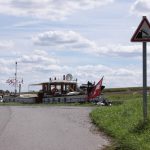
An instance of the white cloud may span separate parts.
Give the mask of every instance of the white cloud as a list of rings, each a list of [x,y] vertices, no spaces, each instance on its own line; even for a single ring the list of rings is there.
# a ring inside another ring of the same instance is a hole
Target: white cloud
[[[0,51],[6,49],[11,49],[14,45],[13,41],[7,41],[1,40],[0,43]]]
[[[1,76],[5,75],[10,73],[11,71],[8,67],[3,65],[3,66],[0,67],[0,69],[1,75],[0,76]],[[0,62],[0,64],[1,64],[1,63]]]
[[[48,82],[50,77],[54,78],[55,77],[62,79],[62,75],[70,73],[74,76],[74,79],[78,78],[78,81],[79,85],[83,83],[87,83],[87,81],[96,82],[98,82],[103,75],[104,77],[104,84],[107,88],[110,87],[120,87],[137,86],[141,86],[142,84],[142,69],[136,66],[132,65],[133,66],[121,67],[111,66],[96,64],[98,65],[85,65],[69,66],[65,65],[57,59],[57,57],[49,55],[47,52],[40,50],[36,50],[29,53],[23,55],[18,58],[18,77],[23,78],[24,80],[23,88],[26,92],[27,90],[28,84],[35,83]],[[3,83],[10,77],[14,77],[15,68],[15,64],[13,58],[5,60],[1,58],[0,61],[0,65],[3,66],[0,70],[2,72],[6,74],[0,74]],[[10,87],[6,84],[5,85],[7,90]],[[150,76],[150,72],[148,70],[148,76]],[[150,84],[148,79],[148,85]],[[149,60],[148,62],[148,67],[149,65]]]
[[[18,62],[23,63],[28,63],[32,64],[41,63],[46,65],[47,64],[53,63],[57,63],[57,59],[49,56],[48,53],[42,50],[35,50],[32,52],[29,53],[31,54],[25,54],[21,56],[22,57],[18,59]]]
[[[18,78],[21,79],[23,78],[24,79],[24,83],[23,87],[27,92],[27,88],[29,83],[33,83],[38,80],[38,82],[47,81],[48,79],[49,78],[45,79],[45,75],[47,77],[51,71],[52,70],[55,72],[61,71],[61,70],[57,68],[61,68],[59,65],[59,61],[56,56],[51,55],[46,52],[42,50],[36,50],[28,52],[25,54],[20,54],[20,56],[14,60],[12,57],[7,58],[0,58],[0,69],[1,75],[0,73],[0,78],[4,80],[1,81],[1,86],[5,84],[6,85],[2,87],[5,87],[6,89],[13,88],[6,83],[4,82],[9,78],[14,78],[15,68],[15,61],[19,62],[18,63]]]
[[[29,52],[20,56],[17,60],[18,64],[18,66],[20,69],[20,74],[22,74],[22,76],[26,76],[27,74],[27,77],[29,73],[36,74],[34,75],[38,74],[38,75],[42,72],[47,73],[54,69],[55,67],[54,71],[56,71],[58,69],[57,65],[59,64],[59,60],[55,56],[51,55],[46,52],[42,50],[34,50],[29,53]]]
[[[35,37],[33,37],[33,40],[34,44],[42,46],[49,46],[58,47],[60,49],[66,49],[70,48],[75,50],[86,49],[96,46],[95,43],[85,38],[78,33],[73,31],[47,31],[49,32],[45,32],[40,34]]]
[[[23,27],[28,26],[35,25],[39,23],[42,23],[42,21],[37,20],[33,20],[31,21],[27,21],[23,22],[25,21],[17,23],[12,26],[16,27]]]
[[[141,56],[142,52],[142,46],[138,44],[134,45],[124,45],[120,44],[114,45],[113,44],[101,45],[100,44],[90,40],[78,33],[73,31],[49,31],[47,32],[41,33],[34,37],[33,36],[33,41],[35,45],[44,46],[48,46],[50,47],[54,50],[67,50],[71,51],[71,50],[75,51],[79,51],[83,53],[92,54],[92,55],[101,56],[106,55],[104,56],[129,57],[137,57]],[[147,53],[150,54],[150,52]]]
[[[87,83],[87,81],[93,82],[95,81],[96,83],[100,80],[103,75],[104,77],[104,84],[107,88],[112,87],[119,87],[142,86],[142,75],[140,70],[139,72],[139,68],[133,67],[124,68],[118,67],[111,67],[103,65],[85,65],[81,66],[77,66],[72,70],[70,66],[69,73],[71,73],[74,77],[74,79],[78,78],[78,84],[80,85],[84,83]],[[65,74],[63,66],[61,70],[59,70],[60,72],[53,72],[51,75],[51,77],[53,77],[57,76],[62,77],[63,74]],[[64,73],[60,73],[62,72]],[[68,73],[67,71],[66,73]],[[150,84],[149,82],[148,84]]]
[[[104,5],[105,5],[114,1],[115,0],[102,0],[104,1],[96,0],[55,0],[41,0],[43,1],[37,0],[6,0],[4,1],[0,0],[0,13],[5,14],[19,16],[31,16],[42,19],[58,20],[63,19],[66,17],[79,10],[85,10],[90,9]]]
[[[78,78],[78,85],[80,85],[84,83],[87,83],[87,81],[93,82],[95,81],[96,83],[100,80],[103,75],[104,77],[104,84],[107,88],[112,87],[121,87],[138,86],[142,86],[142,71],[138,68],[129,66],[125,68],[119,67],[113,67],[102,65],[90,65],[76,66],[73,68],[70,66],[66,66],[59,64],[52,64],[48,66],[45,66],[41,64],[38,64],[34,66],[33,70],[37,72],[34,72],[36,73],[30,72],[30,74],[33,78],[36,74],[36,80],[34,77],[31,81],[31,78],[29,83],[36,83],[45,82],[49,81],[49,77],[53,77],[52,78],[56,77],[60,79],[62,79],[62,76],[65,74],[71,73],[73,75],[74,79]]]
[[[141,16],[150,16],[150,1],[148,0],[136,0],[132,6],[131,8],[131,12],[137,15],[137,14]]]
[[[107,44],[106,46],[100,46],[97,50],[96,48],[95,53],[97,53],[99,55],[104,55],[120,57],[137,57],[141,56],[142,52],[142,48],[141,45],[126,45],[118,44],[114,45],[110,44],[111,45]]]
[[[44,70],[44,68],[47,68],[47,70],[50,70],[51,67],[49,66],[53,66],[53,68],[59,64],[59,60],[54,56],[50,55],[46,52],[41,50],[36,50],[29,52],[25,54],[19,54],[21,55],[17,57],[19,58],[15,58],[15,59],[11,57],[5,58],[0,58],[0,69],[1,73],[0,76],[1,76],[5,75],[8,79],[10,76],[14,76],[15,70],[15,63],[17,60],[18,64],[18,74],[22,74],[20,75],[24,76],[28,75],[27,76],[31,73],[37,73],[37,74]],[[58,68],[54,69],[57,70]],[[41,71],[40,69],[41,67]]]

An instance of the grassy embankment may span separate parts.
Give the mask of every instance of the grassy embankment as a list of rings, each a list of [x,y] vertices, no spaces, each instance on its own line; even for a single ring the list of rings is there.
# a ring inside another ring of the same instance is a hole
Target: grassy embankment
[[[142,95],[141,95],[137,92],[138,93],[122,94],[108,94],[108,99],[112,100],[112,101],[115,105],[110,106],[112,107],[99,107],[92,111],[90,115],[94,123],[98,126],[100,130],[105,132],[108,135],[112,137],[112,145],[106,148],[106,150],[150,150],[150,122],[148,119],[144,124],[143,121],[142,98]],[[150,105],[150,103],[148,102],[148,108]],[[148,97],[148,101],[149,101],[150,97]],[[148,114],[150,115],[149,111]]]

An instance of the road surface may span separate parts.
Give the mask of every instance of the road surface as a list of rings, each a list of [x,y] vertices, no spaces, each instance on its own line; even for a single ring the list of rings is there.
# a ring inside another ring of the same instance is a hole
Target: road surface
[[[68,107],[60,106],[62,107],[32,106],[1,106],[0,109],[0,150],[101,150],[103,146],[108,144],[109,142],[106,137],[97,132],[93,132],[93,126],[90,122],[89,115],[91,108],[83,107]]]

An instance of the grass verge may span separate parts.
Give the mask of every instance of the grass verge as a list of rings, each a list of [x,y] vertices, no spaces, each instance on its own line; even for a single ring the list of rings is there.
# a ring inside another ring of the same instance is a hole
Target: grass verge
[[[108,135],[112,137],[112,145],[106,148],[108,150],[150,150],[150,121],[148,120],[145,122],[143,122],[142,98],[141,96],[136,94],[137,95],[113,95],[109,97],[113,101],[121,101],[122,99],[123,103],[121,105],[117,105],[109,107],[101,107],[97,108],[91,112],[90,116],[91,116],[93,122],[98,126],[100,130],[105,132]],[[150,106],[149,103],[148,106]]]

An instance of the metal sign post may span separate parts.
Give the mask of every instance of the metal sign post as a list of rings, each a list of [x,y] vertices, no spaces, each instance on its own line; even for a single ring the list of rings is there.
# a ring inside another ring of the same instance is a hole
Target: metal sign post
[[[144,121],[148,120],[147,119],[147,43],[145,42],[143,42],[143,113]]]
[[[137,29],[131,39],[131,42],[142,42],[143,44],[143,113],[144,123],[147,119],[147,113],[148,115],[147,110],[147,42],[150,42],[150,24],[146,16],[143,16],[143,18]]]

